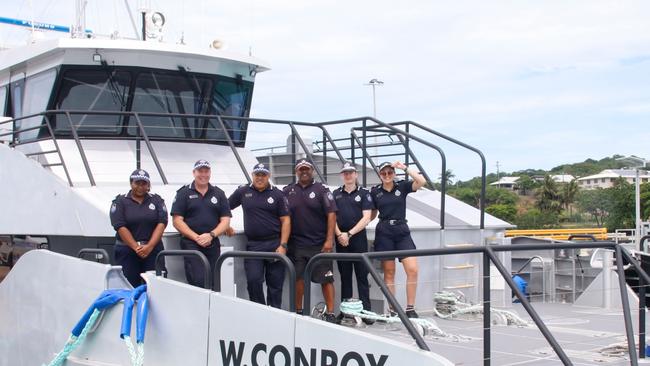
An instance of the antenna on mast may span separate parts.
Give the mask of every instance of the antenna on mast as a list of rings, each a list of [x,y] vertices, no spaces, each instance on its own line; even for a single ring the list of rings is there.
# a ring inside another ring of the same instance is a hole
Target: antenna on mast
[[[82,38],[86,36],[86,16],[85,12],[87,3],[87,0],[75,0],[75,22],[71,30],[71,34],[72,38]]]

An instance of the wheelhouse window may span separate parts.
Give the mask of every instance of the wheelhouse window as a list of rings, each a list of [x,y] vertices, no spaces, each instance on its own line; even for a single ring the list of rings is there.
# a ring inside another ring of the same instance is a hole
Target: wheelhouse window
[[[173,114],[207,114],[210,91],[212,84],[212,80],[187,74],[171,74],[160,72],[144,72],[139,74],[136,80],[132,110],[136,112],[147,112]],[[184,139],[204,139],[205,126],[206,122],[204,118],[197,118],[185,116],[139,116],[147,134],[151,138]],[[135,137],[138,132],[136,120],[129,124],[128,134]]]
[[[60,91],[54,107],[60,110],[78,110],[101,111],[122,112],[127,110],[127,104],[131,80],[131,74],[125,71],[111,70],[106,68],[93,70],[68,70],[64,72],[61,81]],[[71,114],[72,122],[81,136],[96,135],[121,135],[123,116],[116,115]],[[66,115],[56,115],[55,120],[55,133],[67,135],[71,134],[70,122]]]
[[[155,70],[133,67],[89,66],[79,67],[67,65],[62,68],[58,90],[50,109],[119,112],[137,112],[139,119],[130,113],[122,116],[116,115],[71,114],[72,122],[80,137],[135,138],[141,135],[139,121],[150,140],[203,142],[217,144],[227,144],[227,139],[216,117],[204,117],[219,115],[245,117],[249,114],[254,83],[223,76],[191,73],[184,70]],[[247,123],[227,118],[224,123],[230,137],[237,146],[244,146]],[[70,123],[65,115],[53,116],[55,134],[59,137],[71,137]],[[198,118],[192,115],[205,115]]]
[[[39,113],[47,109],[47,106],[50,99],[52,89],[56,76],[56,70],[52,69],[28,77],[12,83],[12,109],[14,118],[17,118]],[[39,134],[39,126],[43,124],[43,116],[35,116],[16,121],[14,128],[17,133],[18,140],[23,141],[35,140]]]
[[[211,114],[226,116],[243,117],[247,116],[249,111],[248,108],[251,97],[252,89],[252,83],[247,83],[237,79],[231,80],[222,79],[217,81],[214,90],[211,102]],[[247,122],[238,120],[227,119],[223,119],[225,127],[234,143],[239,145],[245,142],[247,126]],[[207,139],[221,140],[225,139],[221,126],[216,119],[212,119],[207,130]]]

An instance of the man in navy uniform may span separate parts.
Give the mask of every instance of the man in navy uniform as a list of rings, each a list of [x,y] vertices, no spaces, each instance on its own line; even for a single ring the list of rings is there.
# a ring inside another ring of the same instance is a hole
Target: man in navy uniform
[[[353,163],[345,162],[340,172],[344,185],[336,189],[333,193],[338,210],[337,215],[337,224],[335,230],[337,243],[336,251],[340,253],[367,253],[368,247],[366,232],[366,227],[370,221],[372,210],[374,206],[370,192],[357,184],[358,175],[357,170]],[[364,310],[371,310],[368,279],[368,271],[362,262],[337,261],[337,265],[341,276],[341,300],[353,298],[352,279],[353,268],[355,273],[359,298],[362,302]],[[373,323],[372,319],[362,319],[367,323]]]
[[[226,231],[229,226],[231,213],[227,199],[223,191],[219,188],[210,184],[211,170],[209,162],[205,160],[199,160],[194,164],[193,175],[195,181],[178,189],[170,212],[173,217],[173,225],[181,234],[180,246],[183,250],[198,250],[206,256],[211,268],[211,273],[206,275],[211,276],[216,261],[220,253],[220,243],[218,237]],[[197,286],[202,286],[205,274],[200,260],[195,257],[184,257],[185,271],[188,283]]]
[[[291,232],[289,243],[288,256],[294,263],[297,275],[296,290],[296,304],[298,312],[302,313],[302,308],[305,283],[303,277],[306,264],[315,255],[322,252],[328,253],[332,251],[337,208],[332,194],[327,187],[319,183],[314,182],[313,176],[314,168],[312,163],[305,159],[299,159],[295,165],[295,173],[298,179],[297,183],[287,185],[283,190],[288,200],[291,214]],[[333,282],[332,261],[325,261],[318,264],[314,269],[310,281],[320,283],[327,308],[323,319],[336,324],[337,320],[334,314],[334,298],[335,294]]]
[[[267,166],[261,163],[255,165],[252,171],[253,184],[240,186],[228,199],[231,210],[241,205],[244,213],[244,232],[248,240],[247,250],[252,251],[275,252],[285,255],[291,227],[288,204],[283,192],[270,183],[270,172]],[[282,262],[276,260],[250,259],[244,259],[244,265],[247,278],[247,286],[250,300],[261,304],[265,304],[281,309],[283,283],[285,270]],[[267,288],[267,297],[265,302],[263,285],[266,278]],[[227,235],[234,235],[234,230],[229,228]]]

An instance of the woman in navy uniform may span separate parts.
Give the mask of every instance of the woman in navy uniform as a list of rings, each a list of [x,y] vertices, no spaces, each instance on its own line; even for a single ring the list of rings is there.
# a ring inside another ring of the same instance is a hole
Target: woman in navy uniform
[[[374,247],[375,251],[388,251],[417,249],[411,237],[406,218],[406,198],[409,193],[417,191],[425,185],[426,181],[420,173],[411,169],[399,160],[393,163],[385,162],[379,165],[378,169],[382,183],[374,187],[371,192],[375,207],[372,216],[373,220],[379,212],[379,222],[376,227]],[[406,315],[411,318],[417,318],[418,316],[414,309],[417,288],[418,266],[416,257],[398,258],[403,265],[407,278],[406,288],[407,296],[407,302]],[[396,265],[395,259],[381,261],[384,274],[384,281],[391,291],[395,292],[394,282]],[[395,181],[395,168],[402,170],[414,180],[405,180]]]
[[[241,205],[243,210],[244,226],[244,232],[247,238],[247,250],[252,251],[275,252],[285,255],[291,226],[289,213],[288,202],[282,191],[270,184],[270,171],[263,163],[257,163],[252,170],[252,177],[253,183],[240,186],[228,199],[231,210]],[[265,304],[281,309],[282,297],[282,290],[285,274],[284,264],[276,260],[253,259],[245,258],[244,264],[247,280],[247,287],[250,300],[261,304]],[[265,279],[267,286],[267,296],[265,301],[263,286]],[[234,230],[230,227],[226,233],[230,236],[234,235]]]
[[[366,228],[371,218],[371,212],[374,207],[370,193],[367,189],[359,186],[357,182],[358,175],[357,170],[353,163],[346,162],[340,171],[341,178],[344,185],[336,189],[333,193],[338,210],[337,215],[337,224],[335,230],[337,244],[335,249],[339,253],[363,253],[368,251]],[[353,269],[356,276],[358,295],[363,304],[364,310],[372,311],[369,296],[368,271],[364,264],[360,262],[336,261],[341,277],[341,300],[353,298],[352,277]],[[367,323],[374,323],[369,319],[362,319]]]
[[[135,288],[142,283],[141,273],[155,269],[155,257],[164,248],[161,240],[163,232],[168,223],[167,212],[164,201],[159,195],[150,193],[150,175],[144,170],[139,169],[134,171],[130,176],[131,190],[125,195],[118,195],[112,203],[110,211],[111,224],[116,231],[116,243],[114,249],[114,256],[116,264],[121,265],[124,275]]]
[[[206,256],[210,265],[211,273],[205,274],[200,259],[193,256],[184,258],[185,270],[188,283],[197,286],[202,286],[205,275],[211,276],[217,259],[220,254],[220,242],[218,237],[226,231],[229,226],[231,213],[227,199],[223,190],[210,184],[211,170],[210,162],[204,160],[199,160],[194,164],[193,175],[195,181],[178,189],[170,212],[173,217],[173,225],[181,235],[180,245],[183,250],[197,250]]]

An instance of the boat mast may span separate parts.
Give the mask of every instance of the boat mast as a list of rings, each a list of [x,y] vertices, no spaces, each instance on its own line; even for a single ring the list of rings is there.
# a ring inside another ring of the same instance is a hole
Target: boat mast
[[[72,38],[81,38],[85,37],[86,23],[86,16],[85,11],[87,3],[87,0],[75,0],[75,22],[72,28],[71,34]]]

